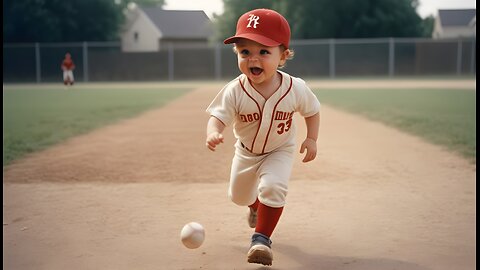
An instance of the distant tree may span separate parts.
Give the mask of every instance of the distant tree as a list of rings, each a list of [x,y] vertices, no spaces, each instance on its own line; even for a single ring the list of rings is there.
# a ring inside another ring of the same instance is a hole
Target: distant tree
[[[8,0],[3,2],[3,15],[4,29],[3,34],[4,42],[62,42],[85,41],[105,41],[118,40],[119,36],[119,31],[124,19],[121,5],[114,0],[18,0],[12,1]]]
[[[134,3],[139,6],[146,6],[144,7],[153,6],[158,6],[163,7],[165,3],[165,0],[114,0],[122,6],[122,8],[126,8],[129,4]]]
[[[224,13],[216,18],[218,39],[224,38],[234,33],[237,19],[243,13],[254,8],[271,8],[283,14],[289,22],[292,29],[292,38],[299,39],[328,38],[360,38],[383,37],[420,37],[425,35],[425,24],[417,13],[418,0],[315,0],[283,0],[271,1],[265,0],[261,1],[249,0],[224,0]]]
[[[432,37],[434,26],[435,18],[431,15],[422,20],[422,36],[425,37]]]

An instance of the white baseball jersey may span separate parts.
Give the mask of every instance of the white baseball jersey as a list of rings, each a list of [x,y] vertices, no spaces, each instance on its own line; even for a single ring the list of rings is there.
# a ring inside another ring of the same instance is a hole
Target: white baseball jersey
[[[207,109],[207,112],[221,121],[227,126],[233,123],[234,127],[234,135],[249,151],[255,154],[262,154],[270,152],[288,143],[294,142],[295,138],[295,126],[292,118],[294,113],[298,112],[304,117],[309,117],[314,115],[319,112],[320,104],[318,100],[302,79],[293,77],[284,72],[278,71],[282,76],[282,81],[278,90],[267,100],[250,84],[246,75],[242,74],[224,87],[216,97]]]
[[[272,207],[281,207],[285,204],[285,200],[288,190],[288,184],[293,164],[295,148],[295,126],[292,118],[294,113],[298,112],[305,117],[312,116],[319,112],[320,104],[316,97],[306,85],[304,81],[279,71],[282,76],[282,81],[278,90],[267,100],[249,84],[247,76],[243,74],[230,82],[219,93],[207,109],[210,114],[223,122],[226,126],[233,123],[235,136],[237,139],[235,155],[232,162],[229,191],[229,196],[237,205],[251,205],[258,198],[262,204]]]

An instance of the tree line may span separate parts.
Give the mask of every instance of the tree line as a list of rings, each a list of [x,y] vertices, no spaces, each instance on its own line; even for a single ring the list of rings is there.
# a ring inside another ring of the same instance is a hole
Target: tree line
[[[277,11],[284,15],[290,24],[292,32],[292,39],[341,38],[402,37],[430,37],[433,29],[433,17],[421,18],[416,11],[419,4],[417,0],[258,0],[223,0],[225,11],[221,14],[214,14],[213,23],[215,31],[214,41],[219,41],[234,34],[238,17],[247,11],[258,8],[269,8]],[[3,38],[4,42],[67,42],[90,41],[119,41],[125,20],[125,15],[128,5],[132,1],[126,0],[9,0],[3,2]],[[142,6],[161,6],[165,5],[165,0],[135,0],[136,4]]]
[[[283,14],[289,22],[292,32],[292,38],[297,39],[332,38],[364,38],[387,37],[430,37],[432,32],[434,19],[432,16],[422,19],[416,11],[419,4],[418,0],[297,0],[259,0],[255,1],[233,0],[224,0],[224,13],[216,18],[217,38],[231,35],[235,30],[237,18],[247,11],[258,8],[271,8]]]

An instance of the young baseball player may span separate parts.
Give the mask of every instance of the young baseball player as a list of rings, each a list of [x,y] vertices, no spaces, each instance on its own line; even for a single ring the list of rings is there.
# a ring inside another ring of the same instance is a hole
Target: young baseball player
[[[256,9],[246,13],[239,18],[236,30],[236,35],[225,40],[225,44],[233,43],[238,60],[238,66],[242,74],[227,84],[214,99],[207,109],[210,116],[207,126],[206,146],[212,151],[225,140],[222,133],[226,127],[233,123],[234,134],[237,140],[231,170],[229,196],[234,203],[243,206],[249,206],[248,221],[250,227],[255,229],[247,256],[248,262],[271,265],[273,258],[270,238],[282,213],[288,189],[288,184],[296,150],[295,141],[295,124],[292,119],[294,113],[298,112],[306,119],[307,135],[300,148],[300,153],[307,152],[302,162],[308,162],[316,158],[317,148],[316,144],[319,126],[319,113],[320,103],[304,81],[279,70],[294,53],[289,49],[290,27],[285,18],[275,11],[266,9]]]
[[[72,85],[74,84],[74,80],[73,71],[75,68],[75,64],[74,64],[70,53],[66,53],[65,56],[64,60],[62,61],[61,68],[63,71],[63,75],[64,85],[67,86],[68,84]]]

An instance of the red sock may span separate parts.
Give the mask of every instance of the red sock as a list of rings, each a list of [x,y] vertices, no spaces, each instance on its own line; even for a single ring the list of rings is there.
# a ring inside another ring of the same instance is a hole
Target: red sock
[[[255,211],[257,211],[259,203],[258,197],[255,202],[251,205],[248,206],[253,209]]]
[[[277,208],[270,207],[263,204],[259,202],[257,213],[257,223],[255,231],[269,237],[271,236],[279,220],[283,210],[283,207]]]

